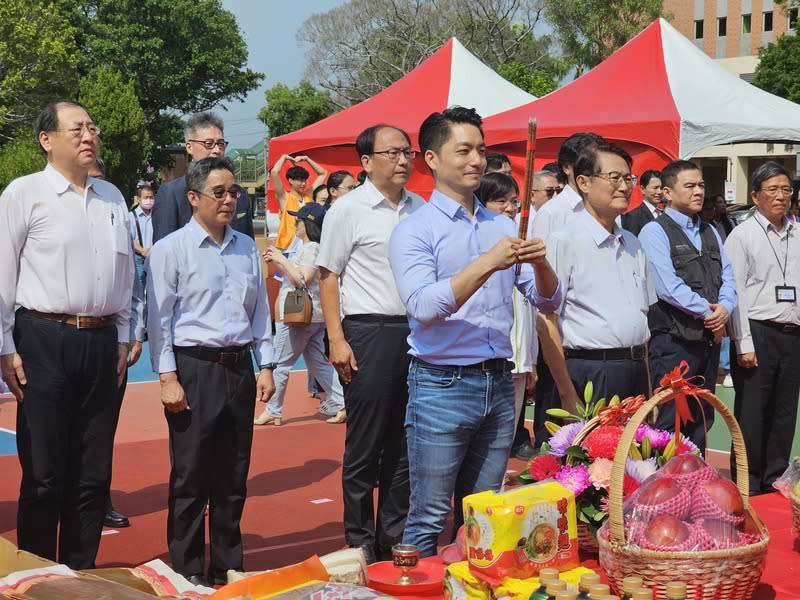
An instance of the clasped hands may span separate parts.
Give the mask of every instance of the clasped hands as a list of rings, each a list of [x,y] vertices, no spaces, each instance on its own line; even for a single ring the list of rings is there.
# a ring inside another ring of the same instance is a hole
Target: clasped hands
[[[527,263],[535,265],[546,263],[546,247],[542,239],[538,238],[527,240],[509,236],[501,239],[492,247],[486,255],[492,262],[495,267],[499,270],[505,269],[519,263]]]

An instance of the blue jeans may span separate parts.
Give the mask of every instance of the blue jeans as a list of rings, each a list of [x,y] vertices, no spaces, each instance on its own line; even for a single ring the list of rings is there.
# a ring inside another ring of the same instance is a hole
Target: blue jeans
[[[463,522],[462,500],[467,495],[483,491],[500,489],[506,469],[515,429],[514,387],[511,373],[494,373],[460,367],[432,365],[412,358],[408,376],[409,396],[405,426],[407,435],[411,486],[410,508],[402,542],[417,545],[423,557],[435,555],[439,535],[443,530],[454,498],[456,528]]]
[[[273,341],[274,355],[277,366],[273,373],[276,390],[266,405],[265,412],[272,417],[281,417],[289,373],[301,354],[304,358],[309,372],[320,384],[327,395],[326,405],[337,410],[344,407],[342,387],[337,374],[324,353],[324,323],[312,323],[302,326],[289,326],[277,321],[275,337]]]

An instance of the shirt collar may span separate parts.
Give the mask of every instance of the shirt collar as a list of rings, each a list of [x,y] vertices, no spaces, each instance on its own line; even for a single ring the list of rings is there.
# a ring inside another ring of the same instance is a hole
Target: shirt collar
[[[613,243],[624,244],[624,238],[621,230],[615,221],[612,232],[610,232],[597,221],[587,210],[576,217],[583,220],[589,230],[589,234],[598,247],[600,247],[608,243]]]
[[[668,206],[664,212],[671,217],[682,229],[693,230],[699,228],[700,222],[699,215],[695,215],[691,217],[680,212]]]
[[[47,180],[57,194],[60,195],[64,193],[70,189],[74,185],[59,171],[50,163],[48,162],[44,170],[45,176]],[[87,190],[92,187],[92,178],[87,177],[87,183],[86,188]]]
[[[443,193],[435,189],[434,189],[430,198],[430,204],[437,208],[451,219],[454,219],[461,209],[466,214],[462,205]],[[475,196],[473,196],[474,208],[474,212],[476,213],[482,205],[480,203]]]
[[[186,227],[189,236],[195,246],[200,248],[207,239],[211,245],[217,246],[216,242],[204,228],[197,221],[193,215]],[[222,244],[218,246],[223,249],[238,237],[236,233],[228,224],[225,229],[225,233]]]
[[[564,200],[565,200],[569,203],[570,207],[574,210],[578,205],[583,203],[583,199],[570,185],[566,185],[562,191],[557,195],[553,199],[563,196]]]
[[[369,204],[372,208],[377,207],[380,203],[385,201],[389,203],[383,194],[375,186],[368,176],[360,187],[364,187],[368,195]],[[409,198],[408,191],[404,188],[400,199],[398,203],[398,207],[402,206]]]
[[[794,227],[794,223],[784,216],[783,227],[779,230],[765,217],[756,209],[753,213],[753,217],[765,228],[773,231],[782,238]]]

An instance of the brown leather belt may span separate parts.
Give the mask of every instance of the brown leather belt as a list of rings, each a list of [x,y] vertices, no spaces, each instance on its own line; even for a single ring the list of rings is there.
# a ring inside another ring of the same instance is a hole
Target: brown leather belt
[[[74,326],[78,329],[94,329],[103,328],[114,324],[114,316],[97,317],[84,315],[72,315],[56,313],[46,313],[29,309],[24,309],[27,314],[38,318],[66,324]]]

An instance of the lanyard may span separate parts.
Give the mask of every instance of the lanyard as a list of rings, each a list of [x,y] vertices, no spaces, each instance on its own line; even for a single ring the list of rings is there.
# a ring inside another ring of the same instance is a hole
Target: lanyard
[[[786,273],[789,250],[789,238],[790,232],[789,230],[790,224],[787,220],[786,227],[787,227],[786,236],[786,250],[783,263],[782,265],[775,249],[770,240],[767,229],[754,214],[754,217],[763,231],[766,237],[778,265],[781,270],[781,272],[783,279],[783,285],[786,286]]]

